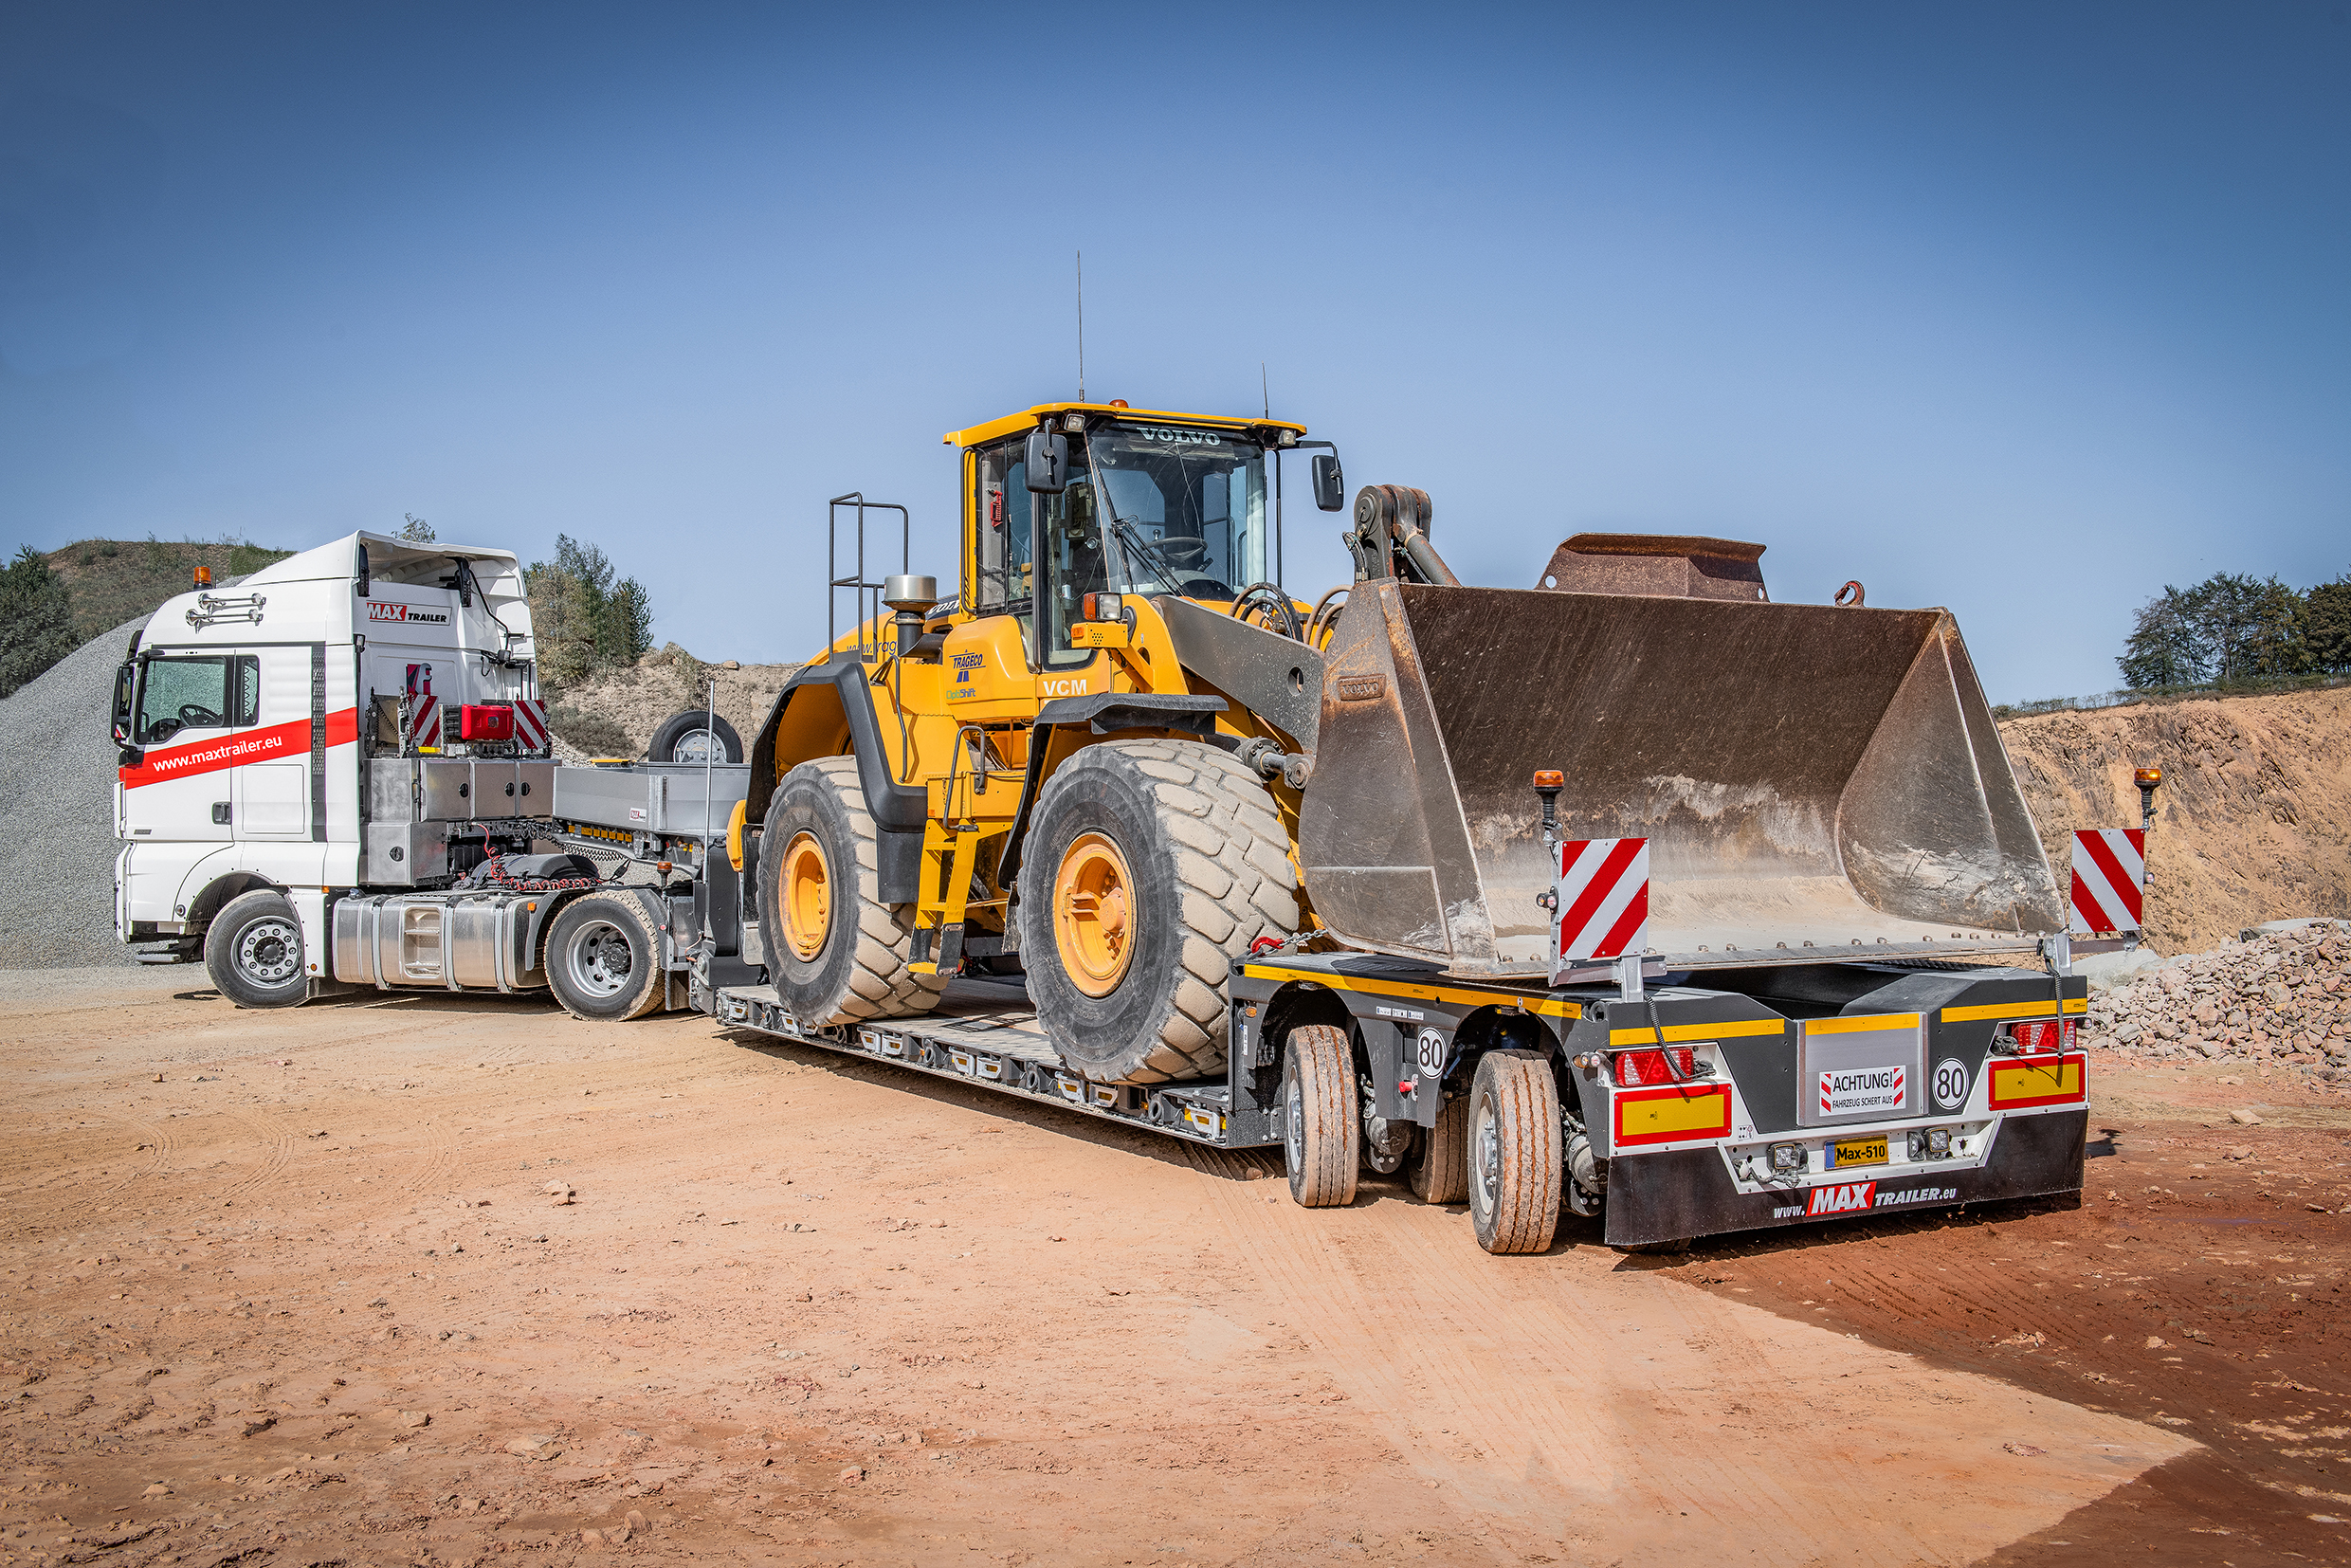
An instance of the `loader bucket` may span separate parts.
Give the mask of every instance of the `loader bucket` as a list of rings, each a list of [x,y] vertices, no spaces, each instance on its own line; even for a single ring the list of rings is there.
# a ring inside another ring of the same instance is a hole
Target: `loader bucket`
[[[1316,914],[1340,937],[1373,950],[1439,959],[1465,974],[1522,975],[1549,970],[1550,920],[1536,899],[1552,884],[1532,774],[1561,771],[1560,838],[1645,837],[1650,848],[1649,948],[1674,968],[1730,967],[1872,952],[2010,951],[2063,925],[2062,902],[1953,619],[1945,612],[1374,582],[1358,583],[1328,648],[1319,739],[1301,814],[1300,857]]]

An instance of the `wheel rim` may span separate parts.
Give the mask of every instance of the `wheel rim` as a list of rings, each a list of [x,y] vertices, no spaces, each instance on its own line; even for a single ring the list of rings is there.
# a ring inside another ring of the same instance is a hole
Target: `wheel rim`
[[[1057,949],[1069,978],[1084,994],[1100,998],[1116,990],[1131,965],[1134,942],[1133,876],[1118,845],[1103,834],[1089,832],[1079,837],[1066,851],[1055,881],[1052,903]]]
[[[780,897],[787,946],[799,960],[811,960],[821,952],[827,937],[830,913],[829,866],[822,846],[812,834],[804,830],[793,837],[786,848],[780,878]]]
[[[240,973],[260,984],[280,985],[297,973],[300,962],[300,937],[290,921],[275,918],[259,921],[246,927],[239,939],[235,960]]]
[[[686,732],[677,738],[670,747],[672,760],[681,763],[701,764],[706,762],[724,764],[727,759],[715,733],[707,728],[697,728]]]
[[[1286,1085],[1285,1114],[1285,1147],[1290,1171],[1301,1172],[1304,1171],[1304,1144],[1303,1121],[1303,1091],[1298,1080],[1294,1075]]]
[[[1501,1155],[1498,1119],[1490,1102],[1481,1098],[1476,1106],[1472,1146],[1477,1192],[1482,1199],[1481,1208],[1490,1213],[1496,1205],[1501,1171]]]
[[[616,925],[603,920],[584,922],[572,936],[567,957],[571,977],[577,989],[593,997],[608,998],[619,994],[628,984],[633,966],[633,955],[627,937]]]

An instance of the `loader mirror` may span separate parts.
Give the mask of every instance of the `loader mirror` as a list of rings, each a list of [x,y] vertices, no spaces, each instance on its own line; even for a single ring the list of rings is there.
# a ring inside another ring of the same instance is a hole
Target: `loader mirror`
[[[1065,434],[1040,428],[1030,432],[1025,454],[1026,484],[1029,491],[1039,494],[1061,494],[1066,490],[1067,482],[1068,444]]]
[[[1336,453],[1321,453],[1312,459],[1312,483],[1315,501],[1319,509],[1328,512],[1341,511],[1345,505],[1345,484],[1340,461]]]

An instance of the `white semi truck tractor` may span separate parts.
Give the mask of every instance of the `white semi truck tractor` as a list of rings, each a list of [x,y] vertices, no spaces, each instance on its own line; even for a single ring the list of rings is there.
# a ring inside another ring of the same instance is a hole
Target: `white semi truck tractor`
[[[742,793],[742,767],[718,754],[733,736],[714,725],[696,761],[557,767],[536,677],[536,647],[519,562],[511,552],[356,534],[292,556],[218,592],[206,583],[167,602],[134,638],[116,681],[111,725],[118,751],[117,930],[146,962],[204,961],[222,994],[249,1008],[299,1004],[331,986],[550,991],[583,1016],[619,1018],[686,1004],[686,979],[710,914],[708,883],[695,874]],[[606,884],[586,846],[653,866],[667,882],[624,887]]]

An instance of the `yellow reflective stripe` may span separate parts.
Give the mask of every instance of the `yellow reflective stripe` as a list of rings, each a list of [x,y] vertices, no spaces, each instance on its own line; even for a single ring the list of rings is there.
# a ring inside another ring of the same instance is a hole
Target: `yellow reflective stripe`
[[[1845,1016],[1807,1020],[1802,1024],[1803,1031],[1808,1035],[1883,1031],[1918,1028],[1922,1020],[1922,1014],[1914,1012],[1877,1015]]]
[[[1532,1014],[1577,1020],[1583,1015],[1580,1004],[1557,1000],[1539,1000],[1508,993],[1466,991],[1457,989],[1373,980],[1316,971],[1297,971],[1249,963],[1243,970],[1245,976],[1263,979],[1309,981],[1338,990],[1422,1001],[1439,1001],[1474,1006],[1494,1004],[1513,1006]]]
[[[1663,1035],[1667,1042],[1699,1041],[1781,1034],[1785,1032],[1786,1021],[1782,1019],[1765,1019],[1706,1024],[1681,1024],[1665,1026]],[[1612,1029],[1610,1038],[1611,1047],[1630,1045],[1656,1045],[1658,1032],[1648,1028]]]
[[[2050,1017],[2050,1003],[2045,1000],[2014,1003],[1946,1008],[1940,1012],[1941,1021],[1947,1023],[1993,1019],[2003,1020]],[[2063,1012],[2069,1014],[2079,1014],[2087,1012],[2087,998],[2068,998],[2063,1003]]]

